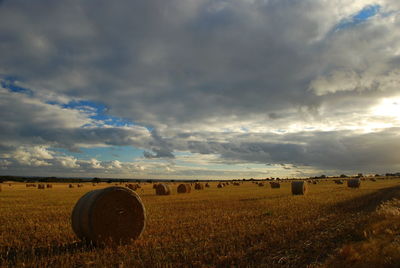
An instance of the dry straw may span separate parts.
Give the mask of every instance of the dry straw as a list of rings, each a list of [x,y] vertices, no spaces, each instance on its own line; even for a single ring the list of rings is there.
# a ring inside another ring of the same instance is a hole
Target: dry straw
[[[169,195],[171,194],[171,190],[169,186],[170,185],[168,185],[164,183],[161,183],[157,184],[155,191],[156,189],[156,195]]]
[[[291,188],[293,196],[294,195],[302,195],[306,194],[307,190],[307,183],[306,185],[305,181],[293,181],[291,184]]]
[[[270,182],[270,184],[271,188],[276,189],[281,187],[279,186],[281,186],[279,182]]]
[[[196,183],[195,185],[195,189],[198,190],[203,190],[204,189],[204,185],[201,183]]]
[[[361,184],[361,180],[359,179],[349,179],[347,182],[347,186],[351,188],[359,188]]]
[[[191,185],[189,184],[180,184],[177,188],[177,192],[180,193],[190,193],[191,191]]]
[[[82,240],[96,244],[126,244],[140,236],[145,228],[146,218],[145,208],[139,196],[132,190],[120,186],[114,187],[115,186],[102,189],[94,190],[87,193],[79,199],[74,208],[71,216],[72,228],[76,235]]]

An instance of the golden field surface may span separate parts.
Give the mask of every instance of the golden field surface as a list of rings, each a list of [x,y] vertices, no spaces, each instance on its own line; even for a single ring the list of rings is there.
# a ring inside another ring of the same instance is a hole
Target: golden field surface
[[[89,191],[114,185],[105,183],[94,186],[90,183],[84,183],[82,188],[68,188],[68,184],[52,183],[53,188],[41,190],[27,187],[21,183],[3,183],[0,195],[0,267],[188,267],[366,267],[396,267],[400,262],[400,215],[396,200],[386,203],[390,207],[378,207],[381,203],[400,197],[400,178],[362,181],[360,189],[347,188],[346,184],[338,185],[330,180],[321,181],[317,184],[308,184],[308,193],[303,196],[291,195],[290,182],[281,182],[281,189],[271,189],[268,183],[261,187],[251,182],[245,182],[239,186],[230,185],[224,188],[216,188],[217,183],[211,183],[211,187],[203,190],[193,190],[188,194],[177,194],[176,189],[179,183],[170,183],[173,193],[167,196],[156,196],[151,184],[142,183],[142,188],[137,190],[146,208],[147,219],[145,231],[140,238],[128,245],[116,247],[95,247],[81,243],[72,231],[70,218],[72,209],[80,197]]]

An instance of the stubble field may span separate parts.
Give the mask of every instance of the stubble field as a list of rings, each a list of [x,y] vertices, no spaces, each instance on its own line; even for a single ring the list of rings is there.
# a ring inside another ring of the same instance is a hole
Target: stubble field
[[[7,267],[164,267],[341,267],[348,264],[356,267],[367,263],[395,268],[399,260],[395,253],[399,248],[399,226],[394,223],[399,221],[399,215],[383,216],[376,212],[380,203],[400,197],[400,178],[363,181],[360,189],[349,189],[346,184],[338,185],[329,180],[307,185],[310,191],[304,196],[292,196],[289,182],[283,182],[280,189],[271,189],[268,183],[262,187],[248,181],[238,186],[231,185],[220,189],[216,187],[217,183],[211,183],[211,187],[203,190],[193,190],[188,194],[177,194],[176,189],[179,184],[171,184],[173,194],[166,196],[156,196],[151,184],[142,184],[142,188],[137,191],[145,205],[147,217],[146,229],[140,238],[128,245],[116,247],[94,247],[80,242],[73,233],[70,220],[71,212],[78,199],[88,191],[111,186],[105,182],[94,187],[90,182],[79,188],[68,188],[68,184],[53,183],[53,188],[41,190],[27,187],[22,183],[3,184],[0,196],[0,266]],[[367,259],[360,250],[368,251],[368,259],[374,255],[381,260]],[[382,247],[387,248],[388,242],[395,252],[382,252]],[[382,242],[379,231],[382,227],[387,239]],[[387,228],[392,234],[387,238]]]

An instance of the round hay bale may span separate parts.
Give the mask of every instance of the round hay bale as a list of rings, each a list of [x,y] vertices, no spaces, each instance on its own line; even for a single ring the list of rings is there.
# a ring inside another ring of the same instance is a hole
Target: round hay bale
[[[306,194],[307,190],[307,184],[303,181],[293,181],[291,184],[291,188],[293,196],[294,195],[302,195]]]
[[[280,183],[278,182],[270,182],[270,185],[272,189],[276,189],[281,187]]]
[[[74,188],[74,185],[70,184],[69,183],[69,188]]]
[[[349,179],[347,182],[347,186],[351,188],[359,188],[361,184],[361,180],[359,179]]]
[[[195,189],[198,190],[203,190],[204,189],[204,185],[201,183],[196,183],[195,185]]]
[[[190,193],[191,191],[191,185],[189,184],[180,184],[177,188],[177,192],[180,193]]]
[[[208,183],[206,183],[205,186],[206,188],[210,188],[210,184]]]
[[[156,188],[155,191],[156,189],[156,195],[169,195],[171,194],[171,190],[169,186],[169,185],[163,183],[159,183]]]
[[[262,182],[258,183],[259,188],[260,187],[263,187],[264,185],[264,183],[260,183]]]
[[[36,188],[41,189],[45,189],[45,185],[43,184],[38,184],[38,187]]]
[[[153,184],[152,188],[155,189],[156,189],[158,184],[156,183],[157,184]]]
[[[225,186],[221,183],[220,182],[217,186],[217,188],[223,188]]]
[[[52,188],[52,184],[48,184],[47,183],[46,188]]]
[[[116,186],[90,191],[80,198],[73,209],[71,217],[72,227],[75,234],[82,240],[96,244],[104,244],[109,243],[122,244],[126,244],[140,236],[145,228],[146,218],[145,208],[139,196],[133,191],[123,187]]]
[[[138,189],[136,185],[132,184],[129,184],[125,185],[126,187],[134,191],[136,191]]]

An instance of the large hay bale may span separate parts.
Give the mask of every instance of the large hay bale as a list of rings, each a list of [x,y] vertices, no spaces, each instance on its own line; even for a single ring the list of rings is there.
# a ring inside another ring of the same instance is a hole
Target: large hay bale
[[[204,185],[201,183],[196,183],[195,185],[195,189],[198,190],[203,190],[204,189]]]
[[[306,185],[305,181],[293,181],[291,184],[291,188],[293,196],[294,195],[302,195],[306,194],[307,190],[307,183]]]
[[[281,187],[280,183],[278,182],[270,182],[270,184],[271,188],[276,189]]]
[[[191,191],[191,185],[189,184],[180,184],[177,188],[177,192],[180,193],[190,193]]]
[[[43,184],[38,184],[37,190],[38,189],[45,189],[45,185]]]
[[[223,188],[225,186],[221,183],[220,182],[217,186],[217,188]]]
[[[171,194],[171,190],[169,186],[170,185],[168,185],[164,183],[160,183],[158,184],[157,185],[157,186],[155,190],[156,190],[156,195],[169,195]]]
[[[46,188],[52,188],[52,184],[46,184]]]
[[[210,188],[210,184],[208,183],[206,183],[205,186],[206,188]]]
[[[359,179],[349,179],[347,182],[347,186],[351,188],[359,188],[361,184],[361,180]]]
[[[69,184],[69,188],[74,188],[74,185],[73,184]]]
[[[145,228],[146,218],[145,208],[139,196],[132,190],[119,186],[106,188],[90,191],[81,197],[76,204],[72,212],[71,218],[72,224],[72,228],[76,235],[82,240],[96,244],[104,244],[108,243],[119,244],[126,244],[140,236]]]
[[[157,184],[153,184],[152,188],[155,189],[156,189],[158,184],[156,183]]]

